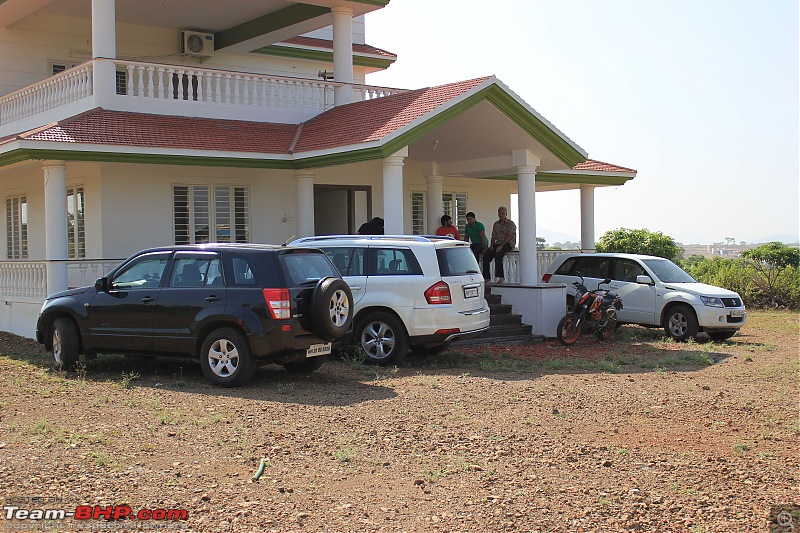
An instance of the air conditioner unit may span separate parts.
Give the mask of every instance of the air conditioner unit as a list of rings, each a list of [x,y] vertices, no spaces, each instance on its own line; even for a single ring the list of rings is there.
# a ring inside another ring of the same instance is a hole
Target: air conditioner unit
[[[198,57],[211,57],[214,53],[214,35],[210,33],[197,32],[196,31],[185,30],[181,32],[181,54],[186,55],[190,55]]]

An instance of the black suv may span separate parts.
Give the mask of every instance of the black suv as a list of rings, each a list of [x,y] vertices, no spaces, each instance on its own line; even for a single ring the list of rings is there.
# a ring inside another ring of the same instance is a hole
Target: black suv
[[[153,248],[136,253],[91,286],[50,295],[42,308],[37,325],[37,340],[52,352],[57,366],[65,370],[73,370],[81,353],[92,359],[98,352],[178,355],[199,357],[204,374],[212,383],[226,387],[241,385],[250,379],[257,365],[275,362],[294,372],[311,372],[320,367],[331,350],[331,342],[345,335],[352,322],[352,293],[327,256],[319,250],[267,245],[239,245],[212,244],[206,245]]]

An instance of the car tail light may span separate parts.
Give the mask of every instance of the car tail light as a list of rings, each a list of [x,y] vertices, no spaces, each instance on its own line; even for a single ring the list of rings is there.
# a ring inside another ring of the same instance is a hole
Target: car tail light
[[[552,274],[547,273],[542,276],[542,282],[547,283],[551,279],[552,275]]]
[[[291,303],[289,291],[288,289],[280,289],[266,288],[262,290],[265,301],[274,320],[283,320],[291,318]]]
[[[448,284],[443,281],[440,281],[427,289],[424,293],[425,298],[429,304],[451,304],[451,296]]]
[[[460,333],[460,329],[458,328],[451,328],[449,329],[442,329],[438,330],[433,334],[440,335]]]

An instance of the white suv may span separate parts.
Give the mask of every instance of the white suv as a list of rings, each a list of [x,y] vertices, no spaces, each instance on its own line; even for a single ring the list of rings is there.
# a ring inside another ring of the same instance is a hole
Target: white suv
[[[547,283],[564,283],[568,286],[567,307],[573,305],[573,296],[569,294],[571,283],[583,276],[586,288],[593,289],[603,280],[607,278],[611,280],[610,288],[622,297],[623,307],[617,314],[620,322],[663,327],[666,333],[678,341],[683,341],[703,331],[714,340],[724,340],[734,335],[746,321],[746,311],[742,299],[736,292],[698,282],[668,259],[653,256],[615,253],[595,253],[591,254],[560,254],[548,268],[541,281]]]
[[[301,238],[290,245],[320,249],[325,252],[350,286],[355,304],[354,325],[352,342],[363,347],[367,362],[383,365],[395,364],[407,354],[408,350],[436,352],[446,347],[452,339],[474,336],[488,329],[490,318],[489,308],[484,296],[484,281],[468,243],[443,237],[421,236],[372,236],[335,235]]]

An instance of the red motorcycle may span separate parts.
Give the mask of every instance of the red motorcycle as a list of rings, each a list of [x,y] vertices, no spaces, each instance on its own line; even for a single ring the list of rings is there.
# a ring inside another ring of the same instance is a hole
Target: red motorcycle
[[[579,276],[581,281],[572,283],[576,290],[573,309],[568,312],[559,322],[557,328],[557,338],[563,345],[572,345],[577,341],[581,334],[583,328],[594,332],[599,340],[607,340],[617,327],[617,310],[622,309],[623,305],[620,296],[607,290],[600,289],[600,285],[612,283],[608,278],[598,283],[598,288],[590,291],[585,287],[583,277]]]

